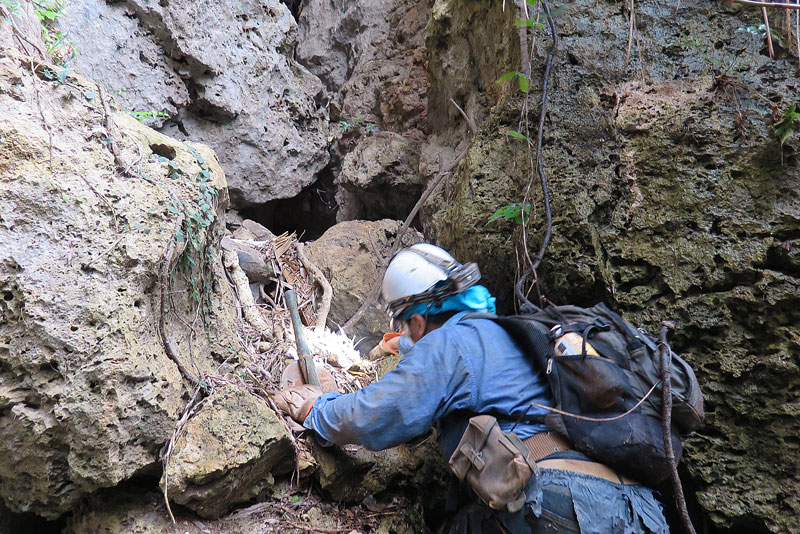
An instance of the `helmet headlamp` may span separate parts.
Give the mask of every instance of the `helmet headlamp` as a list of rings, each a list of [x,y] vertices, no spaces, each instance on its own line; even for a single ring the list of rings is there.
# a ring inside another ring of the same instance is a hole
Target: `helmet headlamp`
[[[438,257],[423,250],[408,248],[398,252],[408,251],[420,256],[428,262],[441,268],[447,278],[435,284],[427,290],[417,294],[404,297],[387,303],[387,312],[395,319],[407,307],[415,304],[438,301],[446,297],[460,293],[477,284],[481,277],[478,265],[473,262],[464,264]]]

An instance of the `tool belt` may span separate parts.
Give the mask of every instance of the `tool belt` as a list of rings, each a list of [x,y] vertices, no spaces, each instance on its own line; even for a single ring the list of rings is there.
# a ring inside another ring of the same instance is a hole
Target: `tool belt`
[[[549,431],[538,433],[531,437],[523,440],[523,444],[529,449],[536,460],[537,468],[556,469],[581,473],[604,479],[615,483],[629,485],[638,485],[639,483],[622,475],[605,465],[597,462],[574,459],[541,459],[555,452],[565,451],[574,449],[564,436],[556,432]]]

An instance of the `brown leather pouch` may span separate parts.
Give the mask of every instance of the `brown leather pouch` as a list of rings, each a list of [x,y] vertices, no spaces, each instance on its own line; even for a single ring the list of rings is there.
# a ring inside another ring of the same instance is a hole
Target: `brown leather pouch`
[[[468,482],[480,499],[492,509],[516,512],[523,508],[525,501],[524,488],[532,474],[537,472],[536,464],[529,450],[515,434],[503,432],[494,417],[489,415],[479,415],[471,418],[458,446],[449,461],[450,468],[460,480]]]

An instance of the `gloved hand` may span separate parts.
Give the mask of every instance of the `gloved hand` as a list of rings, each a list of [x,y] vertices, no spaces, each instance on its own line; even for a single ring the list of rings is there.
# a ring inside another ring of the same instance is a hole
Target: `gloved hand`
[[[285,388],[272,396],[273,401],[278,408],[301,425],[311,410],[316,399],[323,394],[322,390],[314,385],[302,384]]]
[[[399,339],[402,335],[402,332],[392,332],[384,334],[384,335],[382,340],[370,351],[368,356],[370,360],[376,360],[389,355],[394,355],[398,354],[399,343]]]

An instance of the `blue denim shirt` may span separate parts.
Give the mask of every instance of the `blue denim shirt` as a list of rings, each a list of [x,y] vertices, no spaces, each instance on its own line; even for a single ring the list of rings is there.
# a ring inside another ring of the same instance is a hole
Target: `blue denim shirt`
[[[545,380],[502,327],[487,319],[461,319],[467,311],[455,315],[441,327],[428,333],[403,356],[395,369],[387,373],[382,379],[352,394],[327,393],[318,399],[304,422],[306,428],[316,431],[322,439],[338,444],[357,443],[371,450],[382,450],[410,440],[424,433],[437,423],[440,445],[444,457],[448,458],[457,445],[469,417],[483,412],[497,416],[503,431],[510,431],[517,417],[524,413],[532,401],[545,405],[551,405],[549,390]],[[545,426],[520,422],[513,431],[522,439],[544,430]],[[542,413],[543,409],[530,407],[528,415]]]

